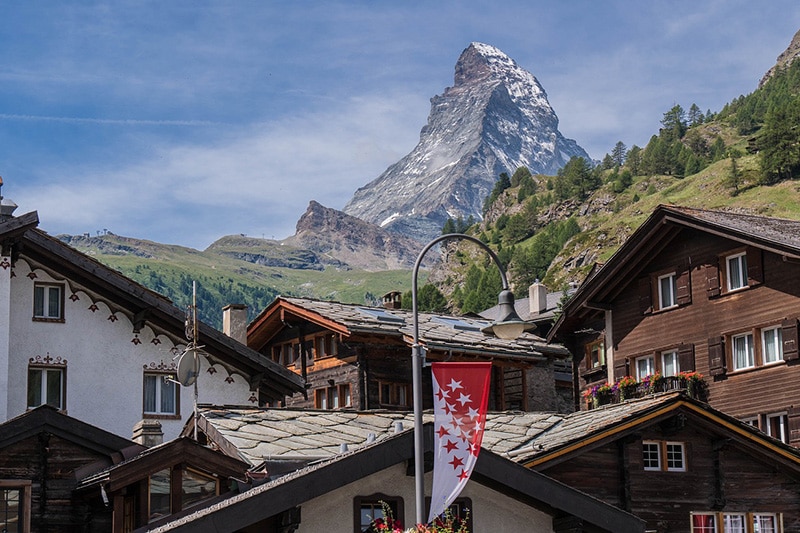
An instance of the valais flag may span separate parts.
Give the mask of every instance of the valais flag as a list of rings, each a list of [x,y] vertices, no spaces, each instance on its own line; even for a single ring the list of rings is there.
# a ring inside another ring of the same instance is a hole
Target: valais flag
[[[458,496],[467,482],[476,463],[482,440],[488,402],[492,362],[478,363],[445,362],[432,364],[434,409],[434,463],[431,505],[428,524],[443,513]]]

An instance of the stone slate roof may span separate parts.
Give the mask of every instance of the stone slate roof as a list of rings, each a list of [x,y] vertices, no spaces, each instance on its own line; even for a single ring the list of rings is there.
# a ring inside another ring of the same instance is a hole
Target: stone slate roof
[[[275,408],[224,407],[199,405],[200,429],[212,429],[235,447],[242,459],[254,466],[270,459],[301,459],[313,460],[338,455],[346,443],[349,450],[392,436],[397,430],[396,422],[402,423],[402,429],[413,429],[413,413],[392,411],[343,411]],[[489,413],[482,446],[500,455],[523,446],[540,434],[562,420],[564,416],[551,413],[521,412]],[[433,412],[425,412],[424,422],[433,422]],[[184,433],[193,430],[190,422]]]
[[[269,460],[305,459],[305,463],[342,454],[342,443],[347,444],[350,451],[396,434],[396,422],[402,422],[402,430],[413,429],[413,414],[409,412],[380,411],[336,411],[271,408],[223,407],[200,405],[198,409],[200,420],[199,426],[218,440],[222,439],[233,445],[242,459],[254,466]],[[649,418],[657,411],[665,413],[678,404],[696,406],[695,411],[733,427],[745,438],[754,438],[775,447],[800,466],[800,452],[747,425],[679,392],[668,392],[585,411],[563,414],[540,412],[488,412],[482,448],[520,463],[526,463],[596,439],[603,434],[610,434]],[[423,418],[426,423],[433,420],[433,412],[425,412]],[[189,423],[185,432],[192,430]]]
[[[505,340],[481,333],[481,328],[489,325],[491,321],[470,317],[462,317],[424,313],[419,313],[419,338],[422,343],[433,349],[469,352],[491,353],[497,356],[535,356],[568,357],[570,352],[560,345],[548,345],[542,337],[527,333],[513,341]],[[378,334],[402,337],[410,344],[413,338],[413,313],[408,310],[372,307],[302,298],[279,297],[275,302],[282,301],[322,320],[333,321],[349,333]],[[277,303],[274,303],[265,310],[266,314]],[[260,316],[253,323],[259,323]]]

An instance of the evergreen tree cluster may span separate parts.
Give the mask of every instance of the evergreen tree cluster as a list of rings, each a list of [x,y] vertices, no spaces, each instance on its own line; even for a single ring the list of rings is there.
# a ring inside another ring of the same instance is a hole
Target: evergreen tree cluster
[[[278,296],[276,289],[259,284],[249,285],[225,276],[213,278],[160,268],[156,270],[147,265],[137,265],[130,275],[131,278],[170,299],[180,308],[186,309],[192,304],[193,282],[195,282],[197,302],[198,319],[218,329],[222,329],[222,308],[229,304],[245,304],[248,308],[248,319],[251,320]]]
[[[694,174],[706,168],[710,163],[723,159],[726,155],[724,141],[718,134],[710,144],[707,135],[703,134],[698,126],[714,117],[712,113],[703,114],[694,103],[688,116],[682,106],[676,104],[669,111],[665,112],[661,121],[662,127],[657,135],[653,135],[641,153],[636,165],[638,172],[632,174],[665,174],[681,177]]]
[[[747,96],[741,96],[725,106],[719,114],[719,119],[736,127],[738,132],[743,135],[754,135],[754,141],[749,150],[758,152],[761,172],[760,184],[769,185],[787,180],[800,178],[800,61],[794,61],[787,67],[780,70],[760,88]]]

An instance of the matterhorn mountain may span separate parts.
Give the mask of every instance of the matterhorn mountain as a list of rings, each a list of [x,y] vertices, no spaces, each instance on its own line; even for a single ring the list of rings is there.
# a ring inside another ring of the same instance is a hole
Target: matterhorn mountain
[[[481,43],[472,43],[460,56],[455,67],[454,85],[433,98],[427,125],[422,128],[419,142],[413,151],[387,169],[382,175],[358,190],[344,208],[345,213],[424,242],[437,235],[448,218],[480,219],[483,202],[491,191],[500,173],[511,173],[520,166],[527,166],[533,174],[555,174],[572,156],[590,157],[574,140],[565,138],[558,130],[558,118],[549,103],[545,91],[534,76],[497,48]]]

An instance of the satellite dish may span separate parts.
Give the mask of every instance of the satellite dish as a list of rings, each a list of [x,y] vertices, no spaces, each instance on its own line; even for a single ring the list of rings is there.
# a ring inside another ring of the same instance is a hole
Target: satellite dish
[[[190,386],[194,384],[198,376],[200,363],[196,348],[189,348],[181,355],[177,365],[177,370],[176,374],[177,380],[182,386]]]

